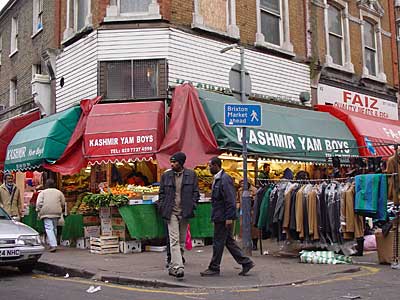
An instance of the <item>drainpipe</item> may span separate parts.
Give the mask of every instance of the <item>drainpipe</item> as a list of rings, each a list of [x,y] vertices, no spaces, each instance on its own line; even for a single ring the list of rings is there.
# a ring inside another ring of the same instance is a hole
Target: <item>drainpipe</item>
[[[388,0],[390,30],[392,34],[391,37],[391,46],[392,58],[393,78],[394,86],[399,88],[399,71],[398,58],[397,39],[397,35],[395,14],[394,1],[392,0]],[[398,4],[397,1],[396,4]]]

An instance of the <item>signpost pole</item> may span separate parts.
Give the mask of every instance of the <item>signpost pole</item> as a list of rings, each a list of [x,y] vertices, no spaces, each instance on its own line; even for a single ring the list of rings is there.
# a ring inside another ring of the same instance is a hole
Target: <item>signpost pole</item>
[[[247,127],[243,127],[242,141],[243,171],[243,184],[242,205],[243,235],[243,250],[245,254],[251,256],[252,252],[251,229],[251,203],[250,194],[248,189],[248,185],[247,154]],[[241,102],[244,103],[246,102],[245,84],[245,69],[244,65],[245,61],[244,52],[244,47],[240,45],[240,61],[241,59],[240,68],[240,88]]]

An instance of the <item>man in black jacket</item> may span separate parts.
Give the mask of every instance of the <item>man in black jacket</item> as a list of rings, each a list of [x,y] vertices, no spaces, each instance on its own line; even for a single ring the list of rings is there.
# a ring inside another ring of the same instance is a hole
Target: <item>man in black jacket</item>
[[[209,170],[214,176],[214,180],[212,186],[212,209],[211,218],[214,223],[213,251],[213,255],[210,263],[208,269],[200,273],[203,276],[215,276],[220,274],[220,265],[222,258],[224,247],[225,245],[238,264],[242,264],[242,271],[238,274],[243,276],[247,274],[255,265],[249,258],[244,255],[242,251],[233,238],[233,221],[237,218],[236,207],[236,194],[232,178],[221,169],[222,163],[218,157],[213,157],[209,163]]]
[[[194,211],[197,203],[200,197],[198,187],[198,180],[194,171],[183,167],[186,160],[186,155],[182,152],[178,152],[170,157],[171,169],[162,174],[160,185],[158,210],[162,218],[166,220],[168,228],[169,240],[171,256],[171,262],[169,270],[169,274],[181,279],[184,275],[184,268],[181,250],[184,246],[189,219],[194,217]]]

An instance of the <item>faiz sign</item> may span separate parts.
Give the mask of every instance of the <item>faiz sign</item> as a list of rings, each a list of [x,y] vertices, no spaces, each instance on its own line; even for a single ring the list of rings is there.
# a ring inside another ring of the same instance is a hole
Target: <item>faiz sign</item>
[[[370,116],[386,119],[398,120],[398,114],[397,103],[372,96],[348,90],[338,88],[323,84],[318,84],[318,104],[331,104],[341,109],[361,113]]]

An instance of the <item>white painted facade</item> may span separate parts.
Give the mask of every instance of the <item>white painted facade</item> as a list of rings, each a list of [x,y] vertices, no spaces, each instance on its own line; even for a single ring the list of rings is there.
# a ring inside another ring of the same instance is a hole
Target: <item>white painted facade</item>
[[[101,30],[93,32],[87,37],[65,48],[57,61],[57,76],[56,101],[57,111],[61,111],[77,103],[84,98],[91,98],[97,96],[98,70],[98,62],[103,61],[153,59],[164,59],[168,60],[169,82],[170,86],[176,85],[178,80],[207,84],[220,87],[229,88],[229,71],[232,65],[240,62],[239,51],[235,50],[222,54],[218,52],[228,44],[169,28],[155,28],[153,29],[133,29]],[[249,72],[252,80],[252,93],[266,96],[299,101],[300,92],[310,92],[310,81],[309,68],[306,64],[302,64],[252,50],[245,50],[245,65]],[[64,87],[60,86],[60,79],[64,77]]]

